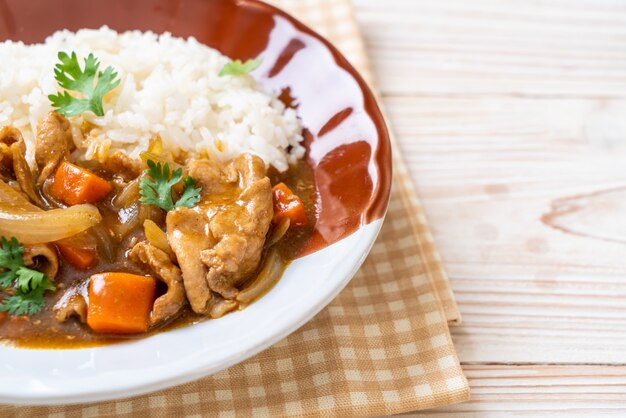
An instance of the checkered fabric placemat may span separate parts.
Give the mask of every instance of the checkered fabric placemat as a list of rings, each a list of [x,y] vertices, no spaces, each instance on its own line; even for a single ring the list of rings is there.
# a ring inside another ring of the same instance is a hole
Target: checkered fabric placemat
[[[414,193],[404,164],[397,156],[394,160],[394,181],[388,215],[378,240],[363,266],[349,285],[334,301],[310,322],[289,337],[255,357],[212,376],[184,385],[147,395],[116,401],[93,404],[43,407],[0,406],[0,416],[37,417],[93,417],[116,416],[140,417],[331,416],[343,417],[393,414],[445,405],[469,399],[469,389],[449,335],[448,322],[459,321],[459,313],[417,197]],[[369,83],[373,85],[366,54],[349,0],[273,0],[274,4],[285,9],[331,40],[361,72]]]

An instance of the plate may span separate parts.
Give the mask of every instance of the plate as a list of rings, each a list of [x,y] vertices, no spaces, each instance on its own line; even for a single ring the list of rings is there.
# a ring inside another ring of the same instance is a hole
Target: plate
[[[269,293],[245,309],[218,319],[155,335],[141,340],[102,347],[67,350],[34,350],[0,347],[0,403],[31,404],[75,403],[108,400],[141,394],[184,383],[214,373],[246,359],[284,338],[308,321],[324,307],[342,290],[359,268],[374,242],[381,226],[387,206],[391,184],[391,148],[384,121],[373,95],[357,72],[329,42],[283,11],[257,1],[211,0],[109,0],[105,2],[87,2],[80,0],[4,0],[0,2],[0,39],[20,40],[28,43],[39,42],[58,29],[96,28],[106,25],[118,31],[135,29],[159,33],[168,32],[180,37],[193,37],[235,59],[262,58],[262,65],[253,75],[267,90],[278,93],[295,108],[304,125],[308,160],[313,169],[318,190],[318,216],[315,233],[303,256],[292,262],[279,282]]]

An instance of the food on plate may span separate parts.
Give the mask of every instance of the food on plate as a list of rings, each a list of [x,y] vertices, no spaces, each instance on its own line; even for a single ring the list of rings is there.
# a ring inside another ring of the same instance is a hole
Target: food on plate
[[[80,347],[146,335],[210,318],[218,318],[254,302],[274,285],[288,264],[310,239],[315,221],[316,192],[311,171],[305,162],[302,129],[294,111],[277,99],[279,92],[264,92],[249,74],[262,66],[262,59],[232,60],[194,40],[134,31],[119,34],[105,27],[98,30],[62,31],[51,35],[44,44],[28,45],[7,41],[0,44],[0,60],[13,63],[0,71],[0,341],[27,347]]]

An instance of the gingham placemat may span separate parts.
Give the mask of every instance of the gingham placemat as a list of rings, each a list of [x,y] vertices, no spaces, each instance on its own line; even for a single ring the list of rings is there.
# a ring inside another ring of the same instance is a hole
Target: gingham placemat
[[[469,399],[469,390],[450,337],[447,323],[460,320],[458,311],[419,202],[413,190],[404,164],[397,157],[394,161],[394,181],[388,215],[380,236],[363,266],[349,285],[333,302],[310,322],[286,339],[251,359],[222,372],[195,382],[143,396],[118,401],[84,405],[44,407],[24,407],[0,406],[0,416],[35,417],[98,417],[113,416],[146,417],[325,416],[347,417],[392,414],[435,407]],[[362,41],[352,11],[350,0],[274,0],[273,3],[285,9],[330,39],[362,73],[372,86],[372,79]]]

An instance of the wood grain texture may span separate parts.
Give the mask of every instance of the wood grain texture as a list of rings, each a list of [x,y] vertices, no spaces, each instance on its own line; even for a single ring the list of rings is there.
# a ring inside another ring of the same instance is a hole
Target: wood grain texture
[[[555,366],[467,366],[466,371],[474,397],[469,402],[424,412],[407,414],[401,416],[415,418],[485,418],[509,416],[524,417],[553,417],[557,418],[584,417],[623,417],[626,409],[626,367],[572,366],[567,367]]]
[[[626,3],[620,0],[558,0],[526,1],[504,0],[384,0],[354,0],[383,93],[399,95],[424,94],[449,95],[468,95],[511,94],[551,97],[556,96],[591,97],[619,97],[626,89]]]
[[[451,278],[464,323],[452,331],[461,360],[465,362],[626,363],[626,257],[624,209],[626,202],[626,154],[610,144],[611,139],[603,135],[595,120],[602,113],[594,101],[492,98],[484,100],[470,99],[396,98],[389,96],[386,100],[402,150],[421,196],[445,265]],[[622,138],[626,139],[626,130],[616,126]]]
[[[626,416],[626,131],[626,2],[621,0],[538,0],[522,2],[511,0],[354,0],[357,14],[400,148],[424,205],[461,310],[463,325],[452,328],[453,338],[474,392],[472,402],[419,416],[450,417],[535,416]]]

